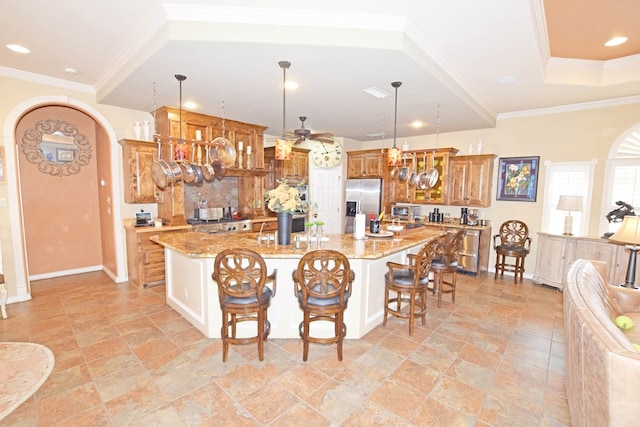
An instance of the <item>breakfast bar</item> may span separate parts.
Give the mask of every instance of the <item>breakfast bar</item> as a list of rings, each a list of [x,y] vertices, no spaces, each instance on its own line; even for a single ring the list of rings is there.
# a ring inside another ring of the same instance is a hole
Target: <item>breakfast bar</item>
[[[308,244],[306,234],[300,233],[302,240],[297,249],[295,244],[283,246],[257,233],[211,234],[194,232],[155,236],[151,239],[165,247],[166,291],[167,303],[209,338],[220,338],[222,318],[219,306],[217,286],[211,277],[215,256],[224,249],[234,247],[251,249],[259,253],[265,259],[268,274],[277,268],[277,292],[268,311],[269,320],[271,324],[270,338],[299,338],[298,325],[302,319],[302,313],[298,306],[291,274],[304,254],[315,249],[331,249],[339,251],[346,255],[355,274],[355,279],[345,316],[347,328],[347,339],[358,339],[382,323],[384,312],[384,275],[387,270],[386,263],[390,261],[406,263],[408,253],[416,253],[423,244],[444,235],[445,231],[424,228],[401,236],[383,237],[370,237],[360,240],[354,239],[352,234],[333,234],[323,237],[319,243],[314,237]]]

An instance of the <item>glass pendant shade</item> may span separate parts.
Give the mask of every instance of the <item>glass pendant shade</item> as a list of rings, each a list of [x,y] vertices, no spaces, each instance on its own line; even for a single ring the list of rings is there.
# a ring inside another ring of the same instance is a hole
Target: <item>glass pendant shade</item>
[[[292,146],[291,141],[284,139],[277,139],[275,145],[275,158],[278,160],[289,160],[291,156]]]
[[[402,82],[397,81],[390,83],[395,90],[394,123],[394,135],[393,146],[388,152],[388,166],[397,166],[401,164],[401,156],[402,152],[400,148],[398,148],[396,144],[397,128],[397,110],[398,88],[401,86]]]
[[[402,152],[400,148],[394,146],[394,147],[389,149],[388,154],[388,165],[391,166],[395,166],[400,165],[401,161]]]

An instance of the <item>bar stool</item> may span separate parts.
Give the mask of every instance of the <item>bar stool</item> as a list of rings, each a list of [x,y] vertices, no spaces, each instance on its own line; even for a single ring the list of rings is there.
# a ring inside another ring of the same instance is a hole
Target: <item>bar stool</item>
[[[426,322],[427,302],[427,293],[429,281],[429,271],[436,247],[439,243],[440,239],[435,239],[422,246],[418,253],[408,255],[409,264],[403,264],[392,262],[387,262],[388,271],[385,275],[385,301],[383,325],[386,325],[388,315],[409,319],[409,335],[413,334],[415,316],[421,317],[423,326]],[[408,304],[408,311],[403,311],[402,303]],[[395,292],[395,297],[390,299],[391,292]]]
[[[510,220],[505,222],[500,226],[498,234],[494,235],[494,249],[496,252],[496,259],[494,280],[497,279],[499,271],[502,278],[505,271],[514,272],[514,283],[522,282],[524,270],[524,260],[530,251],[531,239],[528,235],[528,227],[524,222],[517,220]],[[507,263],[507,257],[514,258],[513,264]]]
[[[307,361],[310,342],[324,344],[337,344],[338,360],[342,361],[342,355],[343,341],[346,335],[346,325],[344,321],[344,315],[351,292],[351,286],[355,276],[345,255],[337,251],[331,250],[315,250],[305,254],[300,260],[297,267],[292,273],[292,277],[294,284],[294,291],[304,315],[303,320],[299,325],[299,333],[303,343],[303,361]],[[332,322],[334,326],[334,334],[330,337],[313,337],[310,333],[311,324],[320,321]]]
[[[271,300],[276,295],[276,282],[277,268],[268,277],[266,265],[261,256],[253,250],[237,248],[224,250],[216,256],[212,276],[218,287],[220,307],[222,311],[222,321],[221,336],[223,344],[223,362],[227,362],[229,344],[248,344],[257,342],[259,359],[260,361],[264,360],[264,342],[267,338],[270,330],[270,324],[267,317],[267,309]],[[256,320],[257,324],[257,335],[250,337],[237,338],[237,323]],[[264,285],[268,283],[272,284],[272,289]]]
[[[437,306],[441,307],[443,293],[451,293],[452,299],[452,303],[455,303],[455,294],[457,278],[458,262],[459,254],[462,247],[465,231],[463,228],[453,233],[448,235],[440,242],[436,248],[435,255],[431,263],[430,269],[433,273],[433,284],[432,291],[437,294]],[[450,280],[445,280],[445,274],[450,274]]]

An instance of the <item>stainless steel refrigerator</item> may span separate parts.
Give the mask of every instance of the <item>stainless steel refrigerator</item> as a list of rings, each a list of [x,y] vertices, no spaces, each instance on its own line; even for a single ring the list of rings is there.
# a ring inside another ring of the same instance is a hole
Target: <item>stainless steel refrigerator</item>
[[[372,178],[366,179],[348,179],[346,182],[345,193],[346,208],[345,229],[345,233],[353,233],[354,220],[356,213],[361,213],[365,214],[367,231],[369,226],[369,218],[372,213],[377,218],[381,211],[382,185],[382,179]]]

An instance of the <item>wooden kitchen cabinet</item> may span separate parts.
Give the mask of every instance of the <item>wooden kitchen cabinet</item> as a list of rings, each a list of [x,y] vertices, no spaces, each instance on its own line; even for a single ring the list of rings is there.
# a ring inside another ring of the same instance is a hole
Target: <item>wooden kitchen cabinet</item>
[[[438,172],[438,179],[435,185],[428,189],[423,190],[416,186],[409,186],[407,182],[402,182],[397,179],[390,181],[389,185],[390,189],[390,202],[406,202],[420,204],[445,204],[448,200],[448,190],[450,186],[450,160],[454,157],[458,150],[454,148],[441,148],[436,150],[414,150],[403,152],[407,157],[407,166],[412,167],[415,162],[417,172],[419,173],[425,170],[430,170],[433,166]]]
[[[386,154],[379,149],[375,149],[373,150],[366,150],[347,152],[348,159],[347,162],[347,178],[385,178]]]
[[[297,182],[303,180],[308,183],[309,179],[309,149],[293,147],[291,152],[291,156],[289,160],[279,160],[275,159],[275,147],[268,147],[264,149],[264,160],[265,164],[269,169],[269,174],[267,180],[267,188],[276,188],[277,182],[285,178],[289,180]]]
[[[237,159],[233,167],[225,169],[225,178],[237,178],[238,184],[238,211],[244,213],[251,212],[255,215],[264,215],[264,205],[256,209],[251,208],[252,202],[261,201],[264,183],[264,178],[267,174],[264,162],[264,154],[263,134],[267,127],[224,119],[224,135],[236,149],[237,155],[242,155],[242,169]],[[182,132],[185,143],[198,145],[205,144],[222,135],[222,118],[182,110]],[[158,202],[158,216],[166,225],[186,225],[184,202],[184,188],[182,182],[162,190],[163,200]],[[180,109],[164,106],[157,109],[153,114],[156,119],[156,127],[159,134],[164,136],[179,137],[180,133]],[[168,160],[172,159],[169,146],[166,141],[162,145],[162,158]],[[251,168],[247,168],[247,159],[246,150],[248,146],[252,146],[251,163]],[[201,133],[202,141],[196,141],[197,130]],[[243,141],[243,152],[238,151],[240,141]]]
[[[132,225],[125,226],[126,234],[127,260],[129,281],[139,287],[146,287],[160,285],[165,283],[165,266],[164,247],[150,240],[150,237],[162,234],[184,232],[190,229],[190,226],[174,227],[163,227],[159,229],[152,227],[135,227]]]
[[[154,184],[151,174],[151,164],[157,159],[158,149],[157,144],[148,142],[123,139],[118,142],[122,147],[123,154],[124,176],[124,197],[125,203],[156,203],[160,200],[161,190]]]
[[[449,200],[447,204],[457,206],[488,207],[491,205],[492,176],[494,161],[496,157],[493,153],[483,155],[454,156],[450,158],[449,172],[450,176],[449,187]]]
[[[629,256],[629,251],[621,244],[613,243],[606,239],[557,235],[545,233],[538,233],[536,266],[533,283],[541,283],[561,289],[565,287],[566,276],[572,263],[578,259],[585,259],[601,261],[607,263],[607,282],[615,284],[624,283]]]

